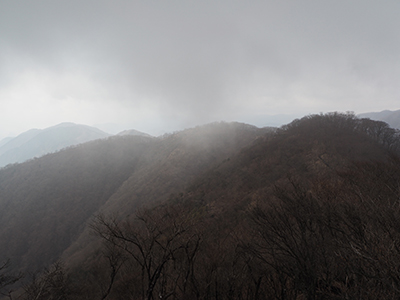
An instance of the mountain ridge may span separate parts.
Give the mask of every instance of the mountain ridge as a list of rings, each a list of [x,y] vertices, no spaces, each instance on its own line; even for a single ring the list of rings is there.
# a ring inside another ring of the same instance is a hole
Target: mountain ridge
[[[16,137],[7,140],[2,143],[0,147],[0,168],[12,163],[20,163],[32,158],[41,156],[50,153],[58,151],[64,148],[88,142],[93,140],[106,138],[111,136],[113,136],[95,127],[81,124],[77,124],[70,122],[65,122],[43,129],[32,129],[22,133]],[[123,134],[150,136],[145,133],[133,130],[132,130]]]
[[[71,147],[16,165],[11,165],[0,170],[0,218],[4,230],[0,232],[0,237],[8,240],[13,238],[11,228],[17,228],[25,233],[25,237],[3,245],[0,249],[0,254],[18,263],[18,267],[32,271],[45,267],[46,259],[54,262],[78,234],[92,215],[102,208],[104,211],[122,210],[126,213],[133,213],[135,209],[147,202],[148,204],[161,201],[171,193],[176,192],[183,188],[186,182],[230,153],[237,151],[245,144],[250,142],[258,135],[270,131],[270,129],[259,129],[253,126],[236,123],[219,123],[187,130],[164,137],[157,138],[142,136],[123,135],[99,139]],[[34,244],[36,239],[42,246],[23,248],[26,242]],[[60,217],[55,217],[61,210],[67,215]]]
[[[372,112],[359,114],[358,117],[363,118],[369,118],[373,120],[380,121],[382,121],[389,124],[392,128],[400,129],[400,110],[390,111],[392,110],[384,110],[380,112]]]
[[[363,298],[360,292],[366,290],[376,296],[383,291],[392,296],[396,294],[391,277],[386,276],[370,278],[368,272],[380,273],[384,267],[397,274],[398,270],[387,264],[400,260],[400,255],[394,247],[385,247],[400,238],[395,226],[400,212],[397,205],[400,192],[400,137],[397,131],[382,122],[356,118],[353,114],[330,113],[303,117],[279,128],[261,128],[241,123],[213,123],[158,137],[122,135],[91,141],[0,170],[0,256],[10,259],[14,271],[34,272],[45,268],[41,277],[30,283],[32,294],[36,283],[50,294],[61,291],[71,299],[152,299],[154,294],[175,299],[281,299],[277,296],[287,292],[288,299],[302,298],[317,299],[316,294],[330,300],[337,294],[347,298]],[[64,279],[53,284],[53,275]],[[390,234],[381,234],[382,230],[390,230]],[[353,278],[354,283],[348,284],[347,278]],[[361,278],[357,274],[368,274]]]

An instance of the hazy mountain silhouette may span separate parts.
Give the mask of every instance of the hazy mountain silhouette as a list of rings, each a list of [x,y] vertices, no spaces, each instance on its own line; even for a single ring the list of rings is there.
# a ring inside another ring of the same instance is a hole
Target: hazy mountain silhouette
[[[372,120],[382,121],[387,123],[393,128],[400,129],[400,110],[393,111],[387,110],[383,110],[385,111],[378,112],[374,112],[359,114],[358,116],[361,118],[369,118]]]
[[[1,147],[5,144],[12,140],[14,138],[12,137],[5,137],[7,138],[3,138],[0,142],[0,147]]]
[[[5,153],[10,150],[17,148],[21,146],[37,135],[37,134],[41,132],[41,130],[37,129],[32,129],[22,133],[16,137],[10,139],[0,147],[0,155],[4,154]]]
[[[0,147],[0,167],[13,163],[19,163],[35,157],[39,157],[45,154],[57,151],[66,147],[75,145],[97,139],[108,137],[108,134],[96,128],[84,125],[80,125],[72,123],[63,123],[42,130],[36,129],[32,129],[17,136]]]
[[[148,134],[137,130],[131,129],[129,130],[125,130],[121,132],[120,132],[116,135],[121,136],[125,135],[140,136],[145,136],[150,137],[152,136]]]

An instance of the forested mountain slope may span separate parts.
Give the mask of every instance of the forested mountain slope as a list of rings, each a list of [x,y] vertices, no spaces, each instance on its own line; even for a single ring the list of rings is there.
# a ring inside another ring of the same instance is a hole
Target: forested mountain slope
[[[131,174],[145,162],[144,154],[151,143],[151,139],[140,137],[126,137],[117,139],[113,138],[91,142],[20,164],[10,166],[0,171],[0,237],[3,242],[0,245],[0,256],[11,260],[12,264],[22,270],[34,271],[44,267],[57,259],[62,251],[71,244],[90,216],[97,211]]]
[[[397,150],[400,145],[398,139],[398,133],[385,123],[372,121],[368,119],[358,119],[351,115],[332,114],[328,115],[316,115],[297,120],[279,129],[272,138],[268,136],[259,139],[252,145],[242,150],[237,156],[224,162],[219,166],[204,176],[197,179],[191,187],[190,195],[194,198],[198,198],[201,193],[207,198],[207,202],[213,202],[224,207],[230,206],[219,199],[218,192],[227,201],[234,204],[234,199],[260,199],[267,196],[271,192],[268,188],[289,177],[307,180],[330,178],[336,175],[340,171],[359,161],[386,161],[390,150]]]
[[[153,204],[164,200],[172,193],[178,192],[185,188],[194,178],[230,157],[235,155],[244,147],[250,144],[258,137],[272,134],[275,130],[271,128],[260,128],[240,123],[213,123],[169,135],[154,142],[155,144],[147,154],[151,157],[152,162],[148,164],[138,172],[134,173],[107,202],[103,209],[107,211],[120,212],[122,208],[126,214],[132,213],[137,206]],[[136,203],[131,207],[126,207],[126,203]]]
[[[73,244],[82,232],[90,218],[99,211],[132,213],[141,205],[165,199],[173,192],[182,189],[189,180],[222,159],[237,152],[240,148],[271,129],[261,129],[248,125],[237,123],[216,123],[205,126],[187,130],[158,139],[144,136],[117,136],[76,146],[20,164],[12,165],[0,170],[0,238],[3,242],[0,246],[0,256],[10,260],[15,269],[26,271],[35,271],[47,266],[59,258],[62,252]]]
[[[99,210],[100,213],[117,214],[125,217],[135,213],[138,208],[143,206],[150,207],[156,204],[165,202],[172,194],[181,192],[198,176],[214,167],[230,157],[235,155],[244,147],[250,144],[258,137],[273,134],[274,128],[260,128],[240,123],[212,123],[162,137],[153,141],[152,147],[147,150],[146,154],[149,162],[130,176]],[[91,239],[89,234],[91,230],[88,226],[80,238],[65,251],[62,259],[81,265],[93,249],[93,245],[87,243]]]
[[[103,242],[102,252],[90,253],[85,263],[70,270],[72,284],[77,279],[82,290],[73,296],[113,299],[153,299],[157,297],[178,299],[393,299],[400,295],[398,291],[400,252],[397,246],[400,241],[399,217],[400,173],[399,147],[400,143],[398,133],[386,124],[348,115],[334,114],[309,116],[283,127],[274,134],[261,137],[235,155],[227,157],[212,169],[196,176],[181,192],[170,195],[169,200],[127,216],[124,212],[99,215],[91,226]]]
[[[385,123],[356,118],[353,114],[332,113],[304,117],[276,130],[237,123],[215,123],[156,138],[125,136],[89,143],[0,171],[1,238],[9,247],[1,245],[2,255],[25,271],[47,266],[61,257],[63,264],[52,265],[32,282],[26,281],[21,299],[107,299],[378,299],[394,299],[400,297],[400,274],[397,266],[400,262],[400,185],[399,133]]]

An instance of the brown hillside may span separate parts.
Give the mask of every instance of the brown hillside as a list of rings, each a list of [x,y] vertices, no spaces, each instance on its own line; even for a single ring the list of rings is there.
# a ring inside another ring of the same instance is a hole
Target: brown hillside
[[[285,126],[272,137],[260,137],[255,143],[242,149],[238,154],[227,157],[212,169],[194,177],[186,190],[170,196],[168,200],[128,216],[99,215],[91,226],[104,243],[97,256],[91,256],[84,267],[71,273],[71,279],[87,278],[82,288],[96,294],[90,298],[87,293],[79,294],[85,299],[104,298],[111,299],[152,299],[156,297],[178,299],[391,299],[400,297],[398,281],[400,274],[396,266],[400,259],[399,200],[400,160],[397,155],[399,139],[396,132],[381,123],[356,119],[353,115],[335,114],[309,116]],[[103,289],[96,288],[101,281]]]
[[[143,206],[153,206],[157,203],[162,203],[168,200],[172,194],[177,193],[185,189],[196,177],[232,156],[236,155],[243,147],[248,145],[258,137],[274,132],[271,128],[260,129],[253,126],[240,123],[212,123],[169,135],[156,141],[146,154],[150,158],[149,162],[130,176],[99,210],[99,212],[109,214],[117,214],[123,217],[134,214],[137,209]],[[82,265],[82,259],[86,259],[95,248],[88,241],[92,240],[89,227],[84,232],[79,238],[63,255],[63,259],[77,265]]]
[[[81,220],[85,219],[69,241],[62,256],[66,268],[57,263],[25,287],[24,299],[34,299],[39,291],[47,295],[45,299],[153,299],[157,298],[186,299],[395,299],[399,296],[400,229],[399,182],[400,178],[399,133],[384,123],[356,118],[351,114],[310,115],[274,131],[236,123],[217,123],[190,129],[157,139],[145,139],[129,145],[102,167],[98,164],[112,152],[110,148],[100,160],[94,160],[91,170],[80,181],[88,200],[103,196]],[[44,201],[44,206],[36,197],[33,203],[44,207],[41,217],[47,224],[58,224],[53,210],[73,199],[70,189],[62,187],[61,191],[69,197],[53,197],[56,201]],[[51,249],[60,242],[52,243],[52,229],[47,226],[40,228],[31,221],[34,232],[23,221],[15,221],[15,227],[44,242],[42,249]],[[52,172],[40,179],[48,184],[38,189],[38,195],[57,191],[61,187],[51,188]],[[22,182],[20,177],[14,177],[4,186],[11,190]],[[24,204],[13,208],[14,216],[9,220],[17,220],[16,215],[26,211]],[[106,188],[116,175],[120,180],[108,194]],[[66,230],[75,223],[58,217]],[[63,205],[63,212],[75,212],[69,205]],[[127,177],[119,176],[119,168],[126,169]],[[29,181],[41,173],[30,171]],[[11,176],[18,166],[5,170]],[[126,154],[133,162],[125,166]],[[35,190],[27,187],[26,197]],[[41,236],[43,228],[47,229],[45,233],[50,239]],[[109,144],[113,148],[118,144],[117,139]],[[124,156],[119,165],[112,162]],[[58,230],[56,238],[62,238],[62,232]],[[86,161],[76,157],[81,166]],[[35,250],[28,257],[35,259]],[[101,179],[111,171],[110,178]]]
[[[20,164],[10,166],[0,171],[0,238],[2,242],[0,246],[0,256],[11,261],[13,267],[25,271],[33,271],[41,269],[58,259],[60,254],[65,250],[83,229],[86,222],[108,199],[135,170],[145,163],[144,154],[152,143],[152,139],[139,137],[123,137],[91,142],[68,149]]]
[[[109,213],[122,211],[126,215],[134,212],[139,206],[167,199],[170,194],[183,189],[190,180],[223,159],[234,154],[257,137],[271,130],[238,123],[216,123],[187,130],[160,138],[133,136],[119,136],[87,143],[20,164],[11,165],[0,170],[0,237],[2,241],[0,248],[0,256],[10,260],[12,268],[26,272],[39,270],[60,259],[60,255],[79,238],[93,216],[101,211]],[[86,234],[81,240],[84,245],[88,243]],[[67,260],[68,254],[63,257]]]
[[[387,126],[381,129],[382,123],[371,121],[367,119],[357,119],[352,115],[330,114],[309,116],[283,127],[277,131],[273,137],[269,136],[261,137],[250,146],[245,148],[236,156],[226,160],[213,170],[198,178],[190,187],[184,197],[196,201],[200,201],[209,205],[224,208],[228,208],[238,201],[256,201],[265,197],[271,192],[271,188],[282,180],[292,177],[298,178],[303,181],[334,177],[339,172],[351,166],[356,162],[371,161],[387,161],[391,150],[399,144],[389,137],[395,135],[395,131]],[[386,129],[388,136],[386,142],[382,137]],[[376,134],[377,130],[382,132],[378,137]]]

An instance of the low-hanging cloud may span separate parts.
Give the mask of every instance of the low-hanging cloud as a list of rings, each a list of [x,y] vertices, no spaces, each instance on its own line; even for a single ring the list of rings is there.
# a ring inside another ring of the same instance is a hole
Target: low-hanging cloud
[[[400,93],[396,78],[400,77],[400,45],[398,12],[400,8],[399,1],[387,1],[380,3],[373,1],[254,1],[247,3],[239,1],[71,1],[3,1],[0,5],[0,61],[3,66],[0,70],[0,109],[9,115],[0,125],[4,127],[24,123],[27,127],[41,126],[38,120],[53,122],[59,118],[65,121],[101,123],[121,121],[146,131],[141,125],[153,123],[152,131],[158,126],[167,130],[222,119],[233,120],[255,115],[307,113],[337,110],[341,111],[352,110],[359,112],[370,110],[396,109]],[[23,105],[11,105],[10,101],[25,103],[30,107],[36,107],[34,117],[25,112],[23,121],[16,121]],[[29,120],[35,121],[37,125],[30,125]]]

